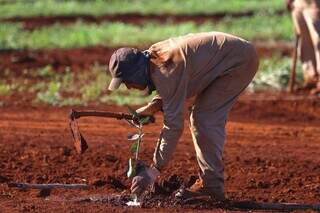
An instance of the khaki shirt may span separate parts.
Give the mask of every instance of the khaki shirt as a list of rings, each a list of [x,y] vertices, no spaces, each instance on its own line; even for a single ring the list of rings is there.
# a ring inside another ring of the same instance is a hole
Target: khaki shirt
[[[320,0],[294,0],[293,4],[293,8],[296,9],[319,9],[320,7]]]
[[[213,80],[222,75],[232,71],[234,67],[242,63],[247,59],[245,56],[245,48],[252,45],[242,39],[228,34],[217,32],[209,32],[207,33],[189,34],[185,36],[173,38],[154,44],[149,49],[152,57],[151,61],[157,65],[157,69],[151,71],[151,77],[158,93],[161,98],[157,97],[152,102],[159,107],[153,107],[160,109],[158,102],[162,102],[162,108],[164,115],[164,125],[162,129],[154,157],[155,166],[160,169],[167,164],[171,156],[182,133],[184,126],[184,118],[185,104],[191,99],[193,99],[205,89]],[[153,109],[152,112],[157,111]]]

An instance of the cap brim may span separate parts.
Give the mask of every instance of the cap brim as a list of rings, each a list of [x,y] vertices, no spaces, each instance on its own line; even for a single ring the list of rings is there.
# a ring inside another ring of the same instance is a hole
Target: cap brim
[[[120,78],[112,78],[112,79],[109,85],[108,90],[113,91],[119,88],[122,82],[122,79]]]

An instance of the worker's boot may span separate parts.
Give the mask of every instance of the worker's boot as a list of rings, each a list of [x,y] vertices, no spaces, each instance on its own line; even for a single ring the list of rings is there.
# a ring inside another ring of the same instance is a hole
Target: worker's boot
[[[206,197],[207,197],[215,201],[224,201],[225,199],[224,193],[223,189],[219,189],[215,187],[205,187],[203,186],[203,182],[201,179],[197,179],[197,180],[191,187],[186,189],[180,190],[176,193],[176,197],[183,199]]]

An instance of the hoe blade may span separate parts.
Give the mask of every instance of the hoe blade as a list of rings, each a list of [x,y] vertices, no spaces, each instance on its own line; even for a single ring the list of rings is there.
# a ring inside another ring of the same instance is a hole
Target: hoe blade
[[[82,154],[87,150],[88,146],[86,141],[80,132],[79,129],[76,119],[73,117],[71,117],[69,123],[72,135],[74,140],[74,144],[76,151],[80,154]]]

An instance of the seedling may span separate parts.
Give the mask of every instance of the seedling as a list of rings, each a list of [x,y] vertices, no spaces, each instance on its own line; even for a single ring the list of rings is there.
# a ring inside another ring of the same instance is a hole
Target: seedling
[[[131,154],[135,157],[129,159],[128,166],[127,176],[132,179],[137,173],[137,168],[139,159],[139,155],[140,145],[142,141],[144,135],[143,130],[143,125],[148,123],[150,119],[150,117],[142,117],[133,109],[129,107],[128,108],[130,113],[136,118],[136,123],[132,120],[127,120],[128,123],[132,126],[138,129],[138,133],[130,134],[128,135],[128,139],[129,141],[133,141],[132,145],[130,146],[130,150]]]
[[[137,175],[139,164],[139,155],[140,145],[142,141],[144,135],[143,130],[143,125],[148,123],[150,121],[150,117],[141,117],[136,111],[129,107],[128,108],[130,113],[134,116],[136,121],[131,120],[127,120],[128,123],[132,126],[138,129],[138,133],[129,134],[128,136],[128,140],[133,142],[131,146],[130,145],[130,150],[131,154],[135,157],[129,159],[128,166],[127,177],[132,178]],[[129,206],[140,206],[141,204],[138,200],[138,199],[137,195],[133,194],[132,197],[132,201],[125,203]]]

